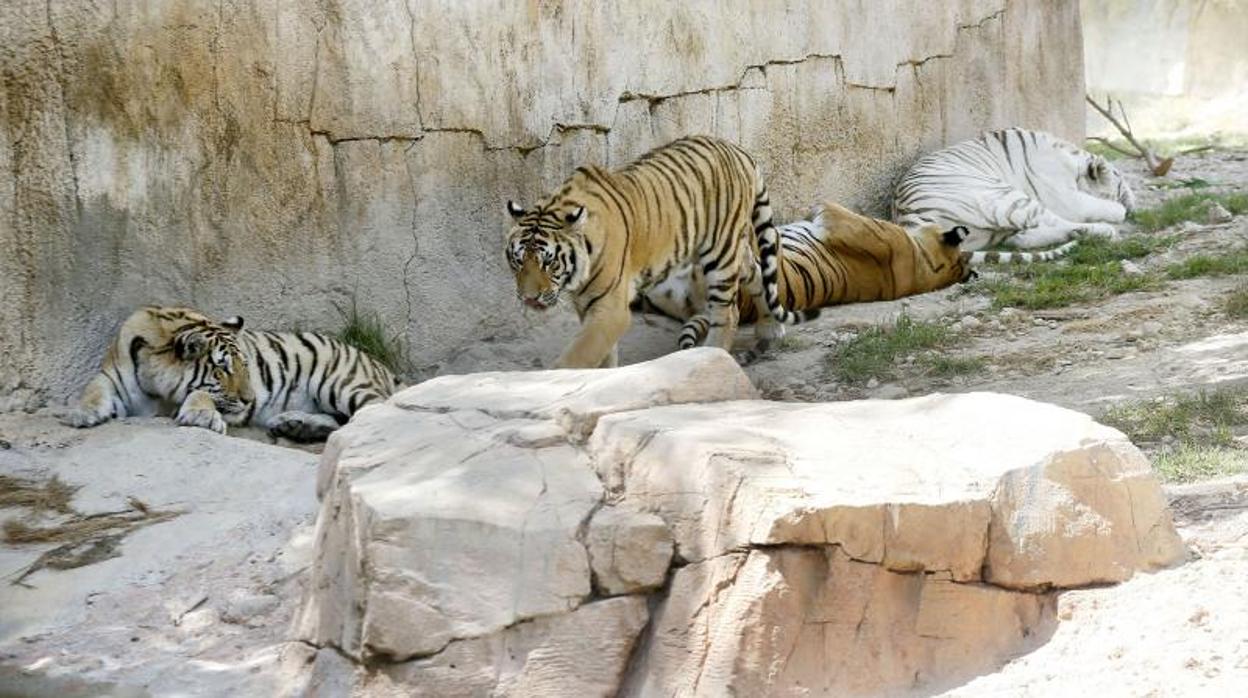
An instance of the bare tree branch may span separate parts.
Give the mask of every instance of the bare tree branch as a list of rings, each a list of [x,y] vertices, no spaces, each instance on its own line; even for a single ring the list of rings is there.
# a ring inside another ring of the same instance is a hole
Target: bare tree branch
[[[1110,143],[1104,138],[1093,138],[1103,143],[1109,147],[1121,153],[1144,159],[1154,176],[1165,176],[1173,163],[1173,158],[1158,159],[1153,152],[1136,139],[1124,106],[1120,99],[1116,103],[1117,109],[1121,116],[1121,121],[1114,114],[1115,101],[1107,95],[1105,105],[1101,106],[1091,95],[1085,95],[1086,102],[1114,126],[1137,152],[1133,153]]]

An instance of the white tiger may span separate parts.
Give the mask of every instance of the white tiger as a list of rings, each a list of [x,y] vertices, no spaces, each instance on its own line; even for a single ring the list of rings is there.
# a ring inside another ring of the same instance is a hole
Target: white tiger
[[[946,229],[962,224],[972,232],[962,249],[974,250],[1006,243],[1020,249],[1052,246],[1082,235],[1116,238],[1117,232],[1112,223],[1121,223],[1135,205],[1134,195],[1121,173],[1104,159],[1047,133],[1016,128],[993,131],[922,157],[898,183],[893,204],[893,219],[911,231],[933,224]]]

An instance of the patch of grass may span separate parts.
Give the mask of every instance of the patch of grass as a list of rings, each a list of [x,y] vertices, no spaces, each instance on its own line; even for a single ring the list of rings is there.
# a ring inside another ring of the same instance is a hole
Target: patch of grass
[[[978,286],[991,295],[994,308],[1012,307],[1031,309],[1047,309],[1094,301],[1128,292],[1160,288],[1161,282],[1155,275],[1147,274],[1129,275],[1122,271],[1119,261],[1098,264],[1037,264],[1021,268],[1014,276],[982,281]]]
[[[1165,251],[1174,245],[1182,236],[1176,235],[1157,236],[1153,235],[1132,235],[1115,240],[1103,238],[1086,238],[1081,240],[1065,258],[1071,265],[1096,265],[1108,262],[1143,258],[1155,253]]]
[[[882,380],[893,377],[898,359],[924,350],[948,347],[954,343],[956,335],[948,328],[936,323],[915,320],[904,314],[891,325],[882,325],[869,328],[861,332],[852,340],[835,348],[828,357],[828,371],[840,382],[851,385],[862,385],[873,377]]]
[[[1131,219],[1145,231],[1154,231],[1169,227],[1185,221],[1199,221],[1203,220],[1210,202],[1219,203],[1231,213],[1237,215],[1248,212],[1248,193],[1236,192],[1227,194],[1189,193],[1171,198],[1156,206],[1137,210],[1131,214]]]
[[[928,369],[928,374],[937,377],[951,377],[970,374],[981,373],[986,369],[986,360],[982,357],[967,357],[943,355],[925,357],[921,363]]]
[[[397,374],[403,374],[409,366],[409,360],[407,347],[400,334],[388,334],[379,314],[375,312],[361,311],[353,300],[349,307],[335,306],[343,318],[343,327],[335,334],[339,340],[362,351],[379,361]]]
[[[1231,429],[1236,424],[1248,423],[1248,395],[1238,390],[1224,389],[1211,392],[1202,391],[1198,393],[1123,404],[1112,407],[1102,415],[1101,421],[1124,432],[1134,443],[1161,443],[1168,439],[1182,445],[1230,447],[1234,444]]]
[[[1152,274],[1126,274],[1119,263],[1123,260],[1139,259],[1170,248],[1181,236],[1135,235],[1116,240],[1085,238],[1061,261],[1014,267],[1008,277],[984,279],[970,288],[992,295],[994,308],[1012,307],[1036,310],[1060,307],[1099,300],[1111,296],[1134,291],[1155,289],[1161,286],[1162,280]]]
[[[1226,299],[1224,303],[1224,310],[1227,316],[1237,319],[1241,319],[1248,318],[1248,285],[1243,285],[1231,292]]]
[[[1167,276],[1172,279],[1186,279],[1210,276],[1221,276],[1248,272],[1248,248],[1226,252],[1218,255],[1199,254],[1170,265],[1166,269]]]
[[[1164,481],[1180,483],[1210,479],[1248,472],[1248,451],[1238,448],[1219,446],[1202,446],[1180,445],[1173,448],[1163,449],[1152,458],[1154,468]]]

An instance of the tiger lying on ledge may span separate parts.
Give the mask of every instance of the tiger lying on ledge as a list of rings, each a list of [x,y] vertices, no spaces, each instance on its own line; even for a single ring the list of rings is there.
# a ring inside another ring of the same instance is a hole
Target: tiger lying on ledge
[[[1024,249],[1060,244],[1079,235],[1117,237],[1113,223],[1121,223],[1136,204],[1133,193],[1120,172],[1100,156],[1088,152],[1046,133],[1013,128],[990,132],[920,158],[897,185],[892,219],[913,232],[924,225],[935,225],[943,229],[960,225],[968,227],[971,236],[963,248],[973,250],[1005,244]]]
[[[1010,252],[964,252],[959,248],[968,231],[960,226],[946,231],[929,225],[911,234],[897,225],[858,214],[832,202],[814,207],[812,219],[779,226],[780,246],[779,290],[784,307],[796,311],[806,311],[830,305],[890,300],[940,289],[969,279],[975,266],[987,263],[1025,263],[1054,260],[1066,254],[1077,244],[1073,241],[1051,251],[1032,253]],[[704,301],[704,286],[696,266],[683,266],[646,292],[642,302],[675,319],[686,320]],[[741,324],[753,322],[758,318],[750,298],[738,296],[738,307]],[[760,337],[761,351],[772,337]]]
[[[304,442],[323,440],[363,406],[385,399],[400,386],[392,372],[378,361],[332,337],[312,332],[278,333],[242,330],[243,320],[236,317],[217,322],[190,308],[148,306],[135,311],[123,324],[104,357],[101,370],[86,387],[77,406],[62,417],[63,424],[88,428],[114,418],[174,413],[176,423],[225,433],[226,425],[252,425],[267,429],[270,434]]]

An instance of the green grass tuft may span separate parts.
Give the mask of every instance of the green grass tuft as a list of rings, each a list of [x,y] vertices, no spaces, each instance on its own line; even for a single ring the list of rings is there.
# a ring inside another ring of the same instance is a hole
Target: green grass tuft
[[[1235,444],[1230,432],[1234,425],[1248,422],[1248,395],[1239,390],[1224,389],[1211,392],[1172,396],[1160,399],[1128,403],[1112,407],[1102,415],[1101,421],[1122,431],[1134,442],[1159,443],[1168,438],[1190,446],[1217,446],[1228,447]]]
[[[936,323],[915,320],[904,314],[891,325],[882,325],[869,328],[861,332],[852,340],[837,347],[828,356],[828,371],[840,382],[851,385],[862,385],[872,378],[884,380],[894,377],[897,362],[906,356],[925,350],[949,347],[955,343],[957,335],[948,328]]]
[[[1115,261],[1098,264],[1038,264],[1020,268],[1017,274],[1011,277],[984,280],[978,286],[991,295],[994,308],[1012,307],[1031,309],[1047,309],[1094,301],[1127,292],[1157,289],[1162,282],[1153,274],[1129,275],[1123,272],[1119,263]]]
[[[1008,276],[983,280],[970,287],[992,295],[994,308],[1011,307],[1031,309],[1046,309],[1093,301],[1128,292],[1159,288],[1163,282],[1154,274],[1128,275],[1122,271],[1120,261],[1140,258],[1169,249],[1180,236],[1135,235],[1117,240],[1098,238],[1083,239],[1062,262],[1040,263],[1013,268]]]
[[[1182,444],[1176,447],[1162,449],[1152,459],[1154,468],[1166,482],[1183,483],[1210,479],[1248,472],[1248,452],[1243,449],[1223,446],[1195,446]]]
[[[1065,258],[1071,265],[1095,265],[1113,261],[1138,259],[1167,250],[1181,239],[1181,235],[1140,235],[1136,234],[1113,240],[1102,238],[1083,238]]]
[[[1186,279],[1210,276],[1221,276],[1248,272],[1248,248],[1227,252],[1217,255],[1199,254],[1170,265],[1166,268],[1166,275],[1172,279]]]
[[[986,369],[986,362],[984,357],[970,357],[943,355],[925,357],[922,362],[928,371],[928,375],[939,377],[949,377],[972,374],[981,373]]]
[[[1242,285],[1229,294],[1224,303],[1224,310],[1227,316],[1237,319],[1241,319],[1248,318],[1248,285]]]
[[[335,334],[339,340],[360,350],[378,360],[398,375],[405,373],[409,366],[407,347],[400,335],[391,335],[386,332],[384,324],[376,312],[361,311],[353,300],[349,307],[335,306],[343,318],[343,327]]]
[[[1203,221],[1210,202],[1217,202],[1234,215],[1238,215],[1248,212],[1248,193],[1238,192],[1226,194],[1190,193],[1171,198],[1156,206],[1137,210],[1131,214],[1131,219],[1143,230],[1154,231],[1169,227],[1185,221]]]

